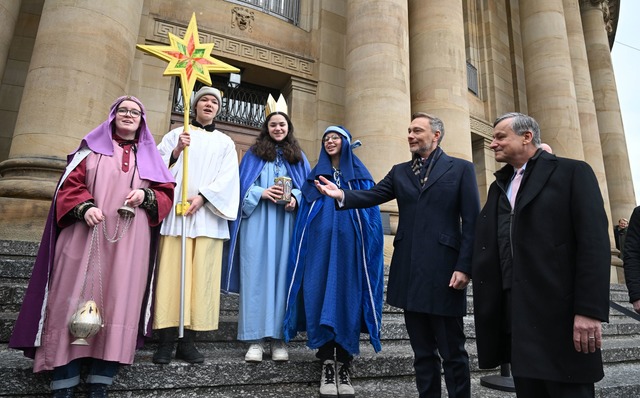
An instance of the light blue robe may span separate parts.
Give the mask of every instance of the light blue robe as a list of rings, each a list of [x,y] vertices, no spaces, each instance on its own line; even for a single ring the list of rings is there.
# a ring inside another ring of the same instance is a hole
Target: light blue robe
[[[287,285],[286,280],[287,268],[291,237],[293,232],[297,210],[293,212],[286,212],[283,205],[279,205],[267,200],[261,200],[261,194],[267,188],[273,185],[275,176],[275,162],[266,162],[258,177],[248,190],[242,202],[242,221],[239,227],[239,233],[242,238],[238,240],[240,260],[240,292],[238,326],[238,339],[245,341],[257,340],[267,337],[282,339]],[[299,204],[302,197],[300,189],[294,188],[292,192]],[[289,176],[286,167],[280,167],[279,176]]]

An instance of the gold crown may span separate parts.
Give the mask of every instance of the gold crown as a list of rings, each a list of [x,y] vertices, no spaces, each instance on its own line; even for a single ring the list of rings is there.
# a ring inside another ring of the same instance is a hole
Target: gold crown
[[[284,98],[280,93],[277,103],[271,94],[269,94],[266,105],[265,110],[265,114],[267,117],[271,114],[275,112],[281,112],[288,115],[288,107],[286,102]]]

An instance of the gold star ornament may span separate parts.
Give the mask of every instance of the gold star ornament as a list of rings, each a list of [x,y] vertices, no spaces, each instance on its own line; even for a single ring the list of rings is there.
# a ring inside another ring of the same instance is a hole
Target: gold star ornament
[[[212,85],[210,73],[238,73],[239,69],[214,58],[210,55],[215,43],[200,43],[198,33],[195,13],[193,13],[184,38],[180,38],[168,32],[171,45],[165,46],[137,45],[139,49],[150,54],[169,62],[163,74],[167,76],[180,76],[181,85],[184,99],[184,105],[188,105],[196,80],[208,85]]]

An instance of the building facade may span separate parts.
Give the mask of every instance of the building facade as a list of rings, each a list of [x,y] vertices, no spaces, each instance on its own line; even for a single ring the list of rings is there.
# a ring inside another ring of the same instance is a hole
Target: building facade
[[[636,204],[610,51],[613,42],[620,0],[192,0],[187,2],[167,0],[0,0],[0,239],[39,240],[54,188],[65,164],[66,154],[74,150],[80,138],[103,120],[113,99],[129,93],[141,99],[146,106],[151,130],[158,139],[182,120],[179,89],[175,78],[162,76],[167,63],[136,49],[136,44],[169,45],[168,32],[182,38],[194,11],[202,43],[215,42],[214,57],[241,69],[240,76],[214,75],[214,84],[226,94],[218,127],[235,139],[241,157],[257,133],[266,95],[282,93],[287,100],[297,136],[312,163],[316,160],[325,126],[342,123],[365,144],[356,151],[377,180],[382,178],[393,164],[409,159],[406,131],[412,111],[424,111],[443,118],[446,134],[442,146],[448,153],[474,162],[483,199],[498,167],[490,147],[493,119],[510,110],[530,114],[540,122],[543,141],[551,145],[557,155],[586,160],[596,172],[610,220],[628,216]],[[395,204],[387,204],[382,209],[390,214],[393,231]]]

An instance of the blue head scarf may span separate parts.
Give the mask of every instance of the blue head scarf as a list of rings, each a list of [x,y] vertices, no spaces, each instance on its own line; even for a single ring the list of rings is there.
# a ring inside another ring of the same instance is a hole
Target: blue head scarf
[[[346,182],[361,179],[373,181],[373,178],[362,162],[352,151],[362,144],[359,140],[353,141],[350,133],[344,126],[328,126],[324,133],[323,137],[332,132],[340,134],[342,141],[340,160],[340,165],[341,181]],[[312,169],[303,185],[301,190],[305,198],[308,202],[312,202],[321,196],[313,182],[321,175],[330,178],[333,174],[331,158],[322,144],[317,165]]]

